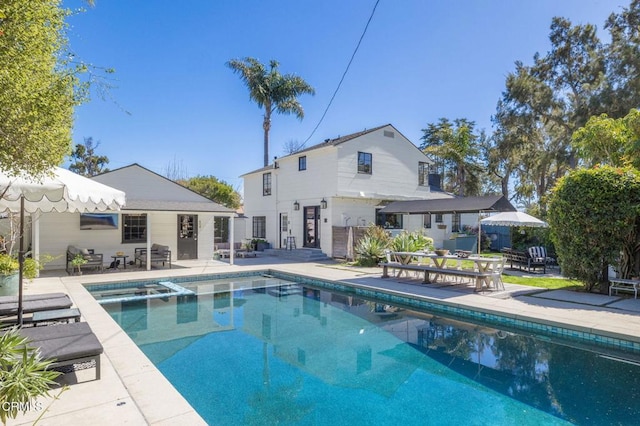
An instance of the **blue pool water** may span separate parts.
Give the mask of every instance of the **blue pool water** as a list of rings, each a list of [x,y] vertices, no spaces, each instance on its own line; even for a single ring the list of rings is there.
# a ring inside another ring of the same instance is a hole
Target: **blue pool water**
[[[582,424],[586,425],[635,424],[640,416],[640,367],[634,360],[621,360],[621,354],[576,344],[570,346],[504,329],[443,317],[440,313],[412,310],[405,307],[266,277],[179,283],[194,294],[106,303],[102,305],[209,424],[226,425],[251,424],[365,425],[378,424],[457,424],[499,425]]]

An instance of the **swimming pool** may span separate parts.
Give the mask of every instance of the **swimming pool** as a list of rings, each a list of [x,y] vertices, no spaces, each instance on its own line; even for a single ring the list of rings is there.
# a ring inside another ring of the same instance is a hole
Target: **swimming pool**
[[[575,341],[571,346],[554,342],[555,337],[536,338],[529,332],[517,334],[513,328],[461,321],[442,312],[435,312],[342,291],[331,291],[309,284],[297,284],[294,276],[271,274],[255,276],[198,277],[198,281],[177,283],[194,294],[106,303],[102,305],[209,424],[330,424],[514,424],[634,424],[640,413],[640,369],[633,359],[624,361],[617,349],[594,348]]]

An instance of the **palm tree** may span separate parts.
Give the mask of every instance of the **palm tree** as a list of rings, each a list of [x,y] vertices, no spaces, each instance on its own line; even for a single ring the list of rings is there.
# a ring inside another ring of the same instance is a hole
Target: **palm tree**
[[[424,134],[420,148],[426,154],[437,157],[436,164],[443,168],[444,178],[449,178],[450,184],[449,190],[456,192],[461,196],[477,195],[480,190],[480,175],[482,171],[476,162],[479,155],[478,137],[474,132],[474,123],[465,119],[455,119],[453,123],[442,117],[438,123],[429,124],[427,128],[422,130]]]
[[[303,94],[315,95],[315,90],[305,81],[300,77],[293,74],[282,75],[278,70],[279,62],[271,60],[268,69],[255,58],[248,57],[241,60],[235,59],[227,62],[227,66],[232,69],[234,73],[238,74],[249,89],[251,100],[255,101],[260,108],[264,108],[264,118],[263,122],[264,136],[264,166],[268,166],[269,158],[268,154],[269,146],[269,133],[271,126],[271,116],[274,111],[281,114],[295,114],[297,118],[301,119],[305,116],[303,109],[297,98]]]

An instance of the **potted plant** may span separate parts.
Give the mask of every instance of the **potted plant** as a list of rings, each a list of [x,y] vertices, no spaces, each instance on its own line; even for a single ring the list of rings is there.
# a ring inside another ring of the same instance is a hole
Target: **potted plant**
[[[19,279],[19,262],[15,257],[8,254],[0,254],[0,296],[18,295]],[[27,279],[34,279],[41,268],[41,264],[32,258],[24,258],[23,277]]]
[[[266,240],[262,239],[253,239],[252,242],[253,248],[254,246],[254,251],[263,251],[266,249],[270,248],[270,245]]]
[[[71,264],[73,268],[77,267],[77,275],[82,275],[81,267],[89,262],[88,261],[88,260],[84,258],[84,256],[80,253],[79,253],[75,255],[75,257],[71,260]]]
[[[52,361],[41,360],[37,349],[29,346],[27,339],[19,334],[18,329],[14,327],[0,335],[0,383],[4,384],[0,388],[0,422],[6,426],[8,419],[15,419],[20,411],[25,412],[37,404],[36,398],[43,396],[49,396],[50,387],[55,384],[54,380],[62,373],[48,369]],[[69,388],[65,385],[55,397],[52,402],[59,398],[60,394]],[[46,407],[36,421],[37,422],[50,407]]]

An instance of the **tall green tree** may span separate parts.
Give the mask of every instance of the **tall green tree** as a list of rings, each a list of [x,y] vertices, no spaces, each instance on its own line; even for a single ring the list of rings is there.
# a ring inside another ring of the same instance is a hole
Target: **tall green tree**
[[[445,118],[441,118],[438,123],[430,123],[423,131],[422,143],[420,148],[425,154],[435,157],[436,164],[444,178],[443,186],[446,190],[457,193],[462,196],[479,195],[481,186],[480,182],[481,168],[478,164],[480,152],[479,137],[474,130],[475,123],[466,119],[456,119],[452,122]]]
[[[84,144],[77,144],[70,157],[72,161],[75,160],[75,162],[69,166],[69,170],[84,176],[91,177],[109,171],[109,169],[105,167],[109,162],[108,157],[103,155],[97,155],[95,150],[99,147],[100,142],[94,142],[92,137],[84,138]]]
[[[27,172],[34,175],[42,174],[52,167],[61,164],[70,150],[74,107],[84,100],[87,88],[79,79],[77,74],[83,70],[69,62],[67,52],[67,25],[64,20],[70,12],[62,8],[60,0],[2,0],[0,7],[0,167],[10,173]]]
[[[313,87],[300,77],[293,74],[281,74],[278,70],[279,62],[271,60],[268,68],[254,58],[248,57],[243,59],[233,59],[226,64],[234,73],[238,74],[249,90],[250,99],[256,103],[259,107],[264,109],[263,127],[264,135],[264,166],[269,165],[269,132],[271,128],[271,117],[273,113],[286,114],[294,114],[299,119],[304,118],[304,111],[297,98],[304,94],[315,94]]]
[[[242,202],[240,194],[229,184],[222,180],[220,180],[213,176],[197,176],[192,178],[177,181],[178,183],[207,198],[232,209],[236,209],[240,207]]]
[[[517,61],[515,71],[507,76],[506,87],[499,102],[494,121],[499,136],[497,148],[507,161],[502,164],[504,170],[511,171],[516,177],[515,187],[518,197],[523,201],[532,201],[544,204],[544,197],[560,177],[578,164],[578,158],[575,150],[570,141],[574,131],[585,124],[590,116],[603,112],[605,108],[601,101],[603,92],[607,86],[605,78],[606,65],[605,50],[596,33],[596,28],[592,24],[574,25],[567,19],[555,17],[552,21],[549,37],[552,47],[545,55],[535,54],[531,67]]]
[[[606,164],[614,166],[632,165],[640,170],[640,110],[632,109],[625,117],[617,119],[610,118],[607,114],[591,117],[584,127],[577,130],[573,135],[573,143],[587,165]]]
[[[605,26],[611,36],[611,41],[607,46],[606,52],[607,60],[607,70],[606,74],[607,86],[600,100],[607,107],[605,112],[612,118],[620,118],[627,114],[630,109],[640,107],[640,0],[632,0],[628,8],[623,8],[620,13],[612,13],[607,20]]]

